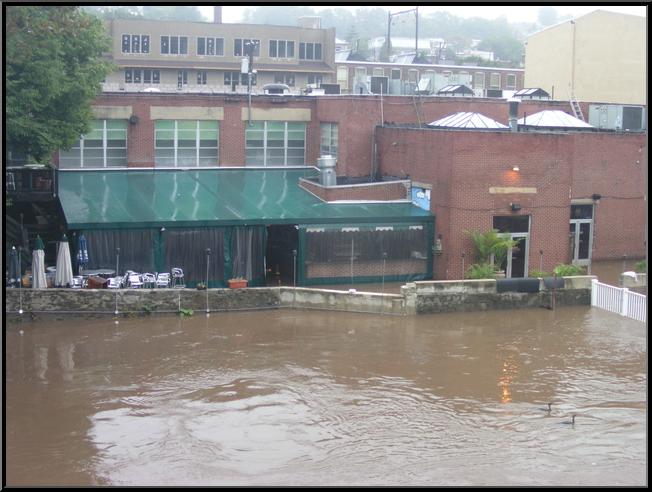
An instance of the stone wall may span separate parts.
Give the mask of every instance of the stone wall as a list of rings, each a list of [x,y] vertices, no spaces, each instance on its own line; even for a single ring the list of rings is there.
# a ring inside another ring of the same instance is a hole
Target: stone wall
[[[193,289],[139,289],[135,290],[75,289],[5,289],[5,315],[10,320],[23,316],[31,318],[94,318],[112,316],[133,316],[156,314],[176,314],[190,309],[196,314],[208,312],[286,308],[343,311],[387,315],[408,315],[502,309],[513,309],[551,306],[552,292],[543,286],[539,293],[496,292],[496,280],[468,280],[464,281],[428,281],[408,283],[401,288],[401,294],[385,294],[352,290],[346,291],[322,289],[283,287],[269,287],[234,289],[210,289],[201,291]],[[555,290],[555,306],[590,305],[592,276],[565,277],[566,288]]]

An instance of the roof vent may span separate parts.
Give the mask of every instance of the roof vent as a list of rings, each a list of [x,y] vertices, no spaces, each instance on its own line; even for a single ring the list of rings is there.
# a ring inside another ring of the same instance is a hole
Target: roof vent
[[[337,182],[336,174],[335,169],[337,160],[335,156],[325,155],[318,158],[317,162],[317,166],[320,172],[319,180],[321,185],[328,187],[332,186],[336,186]]]

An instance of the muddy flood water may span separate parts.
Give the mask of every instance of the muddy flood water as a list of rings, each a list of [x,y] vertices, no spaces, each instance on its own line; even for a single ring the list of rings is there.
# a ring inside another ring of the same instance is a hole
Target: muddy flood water
[[[645,485],[647,480],[646,421],[646,324],[585,306],[560,308],[553,312],[542,309],[405,317],[283,310],[134,319],[13,323],[6,327],[6,484],[11,485],[598,485]]]

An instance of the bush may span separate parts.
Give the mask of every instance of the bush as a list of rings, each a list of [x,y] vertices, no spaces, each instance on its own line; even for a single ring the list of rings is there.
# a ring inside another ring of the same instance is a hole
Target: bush
[[[547,272],[543,271],[535,270],[531,270],[533,271],[530,271],[528,276],[531,277],[536,278],[540,278],[547,277],[551,276],[551,274]]]
[[[638,273],[646,273],[647,271],[647,267],[646,260],[644,260],[637,262],[635,265],[635,271]]]
[[[471,264],[465,273],[465,279],[494,279],[496,275],[493,265],[487,263]]]
[[[564,264],[560,264],[555,267],[553,271],[556,276],[569,276],[584,275],[585,271],[583,267],[575,265]]]
[[[511,239],[509,235],[504,233],[498,233],[497,230],[493,229],[484,233],[466,231],[471,237],[475,246],[476,260],[481,264],[485,264],[490,262],[493,254],[496,267],[498,270],[506,258],[508,250],[516,246],[518,242]]]

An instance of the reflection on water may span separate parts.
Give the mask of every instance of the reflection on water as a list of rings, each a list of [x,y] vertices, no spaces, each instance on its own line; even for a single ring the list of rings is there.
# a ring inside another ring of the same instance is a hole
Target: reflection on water
[[[167,317],[96,321],[22,323],[6,327],[6,475],[8,484],[99,485],[351,485],[644,485],[646,478],[646,326],[640,323],[588,307],[568,307],[552,312],[544,309],[424,316],[405,318],[282,310],[179,318]],[[574,426],[562,425],[573,413],[578,416]]]

